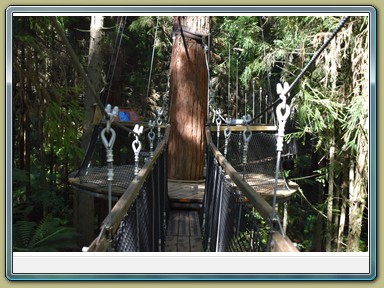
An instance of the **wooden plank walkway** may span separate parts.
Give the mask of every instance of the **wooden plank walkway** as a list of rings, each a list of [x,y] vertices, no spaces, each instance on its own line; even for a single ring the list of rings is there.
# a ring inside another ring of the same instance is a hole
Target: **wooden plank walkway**
[[[198,210],[171,210],[168,223],[167,236],[165,242],[165,252],[203,252],[203,248],[199,220]]]
[[[168,194],[171,202],[182,202],[186,203],[191,202],[196,202],[201,203],[203,202],[205,187],[205,180],[199,181],[186,181],[168,180]]]

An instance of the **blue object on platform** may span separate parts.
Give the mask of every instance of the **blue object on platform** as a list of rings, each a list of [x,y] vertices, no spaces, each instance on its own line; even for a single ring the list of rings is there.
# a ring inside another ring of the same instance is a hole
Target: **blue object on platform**
[[[120,110],[119,114],[119,118],[121,122],[129,122],[131,121],[130,116],[128,111],[123,111],[122,113]]]

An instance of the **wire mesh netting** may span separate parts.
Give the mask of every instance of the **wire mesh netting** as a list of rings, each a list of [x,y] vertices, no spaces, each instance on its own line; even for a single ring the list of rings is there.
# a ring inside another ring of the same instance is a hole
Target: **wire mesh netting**
[[[114,173],[112,186],[117,188],[126,189],[135,177],[134,173],[135,167],[135,158],[134,151],[132,147],[132,143],[135,139],[134,134],[129,134],[118,127],[114,127],[116,134],[116,139],[113,146],[113,165]],[[83,166],[74,173],[72,173],[70,177],[79,177],[80,184],[96,186],[106,189],[108,186],[106,149],[101,140],[100,133],[103,128],[99,128],[94,134],[95,146],[88,148],[93,150],[88,152],[90,155]],[[150,141],[148,138],[148,133],[151,130],[145,130],[143,134],[140,135],[139,139],[141,147],[138,164],[139,169],[150,159],[151,153],[161,141],[163,136],[164,131],[161,131],[159,139],[156,126],[154,132],[153,148],[151,149]],[[106,132],[106,137],[110,136]]]
[[[246,142],[243,132],[233,132],[226,138],[222,133],[218,141],[216,132],[212,135],[218,144],[218,148],[236,170],[238,173],[242,175],[244,180],[255,189],[256,192],[262,194],[269,199],[273,196],[275,183],[276,163],[277,159],[276,144],[276,134],[260,132],[252,133]],[[279,169],[277,187],[279,193],[278,197],[283,199],[286,195],[290,195],[291,191],[286,183],[283,170],[280,164]],[[289,155],[287,150],[282,152],[282,157]]]
[[[150,174],[141,188],[138,196],[129,208],[119,226],[115,234],[112,238],[112,250],[119,252],[156,252],[163,251],[164,247],[166,232],[166,224],[168,212],[168,205],[166,157],[166,152],[165,150],[158,160]]]
[[[266,251],[269,232],[269,228],[266,222],[258,214],[238,189],[234,185],[218,163],[211,153],[208,153],[207,180],[202,219],[203,243],[205,251],[210,252],[257,252]]]

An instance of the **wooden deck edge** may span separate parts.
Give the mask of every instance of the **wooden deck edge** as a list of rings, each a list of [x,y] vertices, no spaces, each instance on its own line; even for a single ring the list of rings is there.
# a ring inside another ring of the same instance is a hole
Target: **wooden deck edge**
[[[189,184],[201,184],[205,183],[206,179],[196,180],[186,180],[172,179],[168,178],[168,182],[176,183]]]
[[[276,132],[277,130],[277,126],[273,125],[250,125],[248,126],[251,131],[266,132]],[[232,132],[242,132],[245,130],[245,126],[243,125],[232,125],[231,124],[230,129]],[[211,127],[210,125],[210,131],[215,132],[217,132],[217,127],[216,125],[212,125]],[[225,124],[220,126],[220,131],[224,131],[225,130],[227,126]]]
[[[69,181],[70,183],[69,184],[78,191],[81,192],[82,190],[89,191],[96,194],[104,195],[108,195],[108,187],[103,188],[95,184],[89,182],[87,183],[79,183],[81,182],[76,180],[79,178],[74,178],[73,177],[74,181]],[[127,189],[116,186],[114,186],[112,190],[112,195],[115,196],[119,197],[123,195]]]

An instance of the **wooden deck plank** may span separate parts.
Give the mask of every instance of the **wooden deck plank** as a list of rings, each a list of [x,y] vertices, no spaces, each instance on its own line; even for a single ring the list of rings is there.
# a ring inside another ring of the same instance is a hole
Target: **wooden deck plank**
[[[201,237],[190,237],[190,251],[193,252],[203,252],[203,248],[202,241]]]
[[[178,236],[177,249],[178,252],[190,252],[190,247],[189,236]]]
[[[190,231],[190,235],[192,236],[201,237],[201,233],[200,229],[199,218],[198,212],[194,210],[190,211],[189,212],[189,218],[190,224],[189,222]]]
[[[167,236],[165,242],[165,252],[202,252],[203,250],[199,220],[199,215],[197,210],[171,210],[168,222]]]
[[[167,231],[167,235],[172,236],[177,236],[179,232],[179,222],[180,216],[179,211],[175,210],[177,211],[173,211],[170,214],[167,227],[168,227]]]
[[[180,215],[178,225],[178,235],[181,236],[189,236],[190,232],[189,231],[189,216],[188,211],[184,210],[181,210],[179,211]]]
[[[178,252],[177,250],[178,236],[168,235],[165,242],[165,246],[164,251],[167,252]]]

